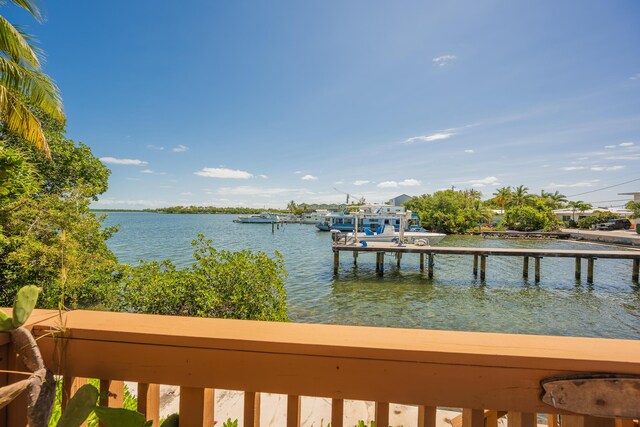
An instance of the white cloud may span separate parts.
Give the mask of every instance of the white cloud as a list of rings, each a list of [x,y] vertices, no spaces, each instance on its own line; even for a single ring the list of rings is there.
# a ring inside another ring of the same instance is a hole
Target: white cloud
[[[246,171],[229,169],[227,168],[212,168],[206,167],[201,170],[194,173],[199,176],[206,177],[224,179],[248,179],[253,177],[254,175]]]
[[[302,174],[302,171],[298,170],[293,173],[295,174]]]
[[[188,151],[189,148],[187,146],[180,144],[173,148],[172,147],[172,151],[177,153],[184,152]]]
[[[450,63],[457,59],[456,55],[448,54],[447,55],[437,56],[439,57],[434,57],[432,60],[433,63],[439,66],[445,66]]]
[[[154,171],[150,169],[145,169],[139,172],[146,174],[164,175],[167,174],[164,172],[160,172]]]
[[[640,80],[640,73],[639,73],[635,75],[630,77],[629,79],[632,80]]]
[[[616,148],[616,145],[606,145],[605,148],[608,149],[612,149]]]
[[[238,186],[236,187],[222,187],[215,193],[220,195],[235,196],[249,196],[270,195],[286,193],[293,191],[291,189],[281,188],[255,187],[257,186]]]
[[[594,166],[590,168],[593,171],[617,171],[621,170],[625,168],[625,166],[616,165],[616,166],[605,167],[599,166]]]
[[[382,188],[396,188],[401,186],[406,187],[418,186],[422,184],[420,180],[412,179],[406,179],[400,182],[396,181],[386,181],[380,182],[377,186],[377,187]]]
[[[165,205],[167,204],[167,202],[158,200],[147,200],[143,199],[133,200],[117,199],[113,199],[105,198],[92,203],[92,206],[112,206],[116,205],[125,206],[155,207]]]
[[[165,149],[163,146],[156,146],[152,144],[148,144],[147,147],[148,149],[157,150],[161,151]]]
[[[305,181],[314,181],[319,179],[315,176],[308,174],[306,175],[304,175],[301,179]]]
[[[464,150],[464,152],[470,154],[474,153],[476,152],[472,149],[466,149],[468,150]]]
[[[568,166],[566,167],[562,167],[562,170],[569,171],[582,170],[587,168],[583,166]]]
[[[573,188],[588,187],[592,187],[601,180],[592,180],[590,181],[583,181],[571,184],[561,184],[551,183],[545,186],[545,188]]]
[[[339,181],[335,181],[334,184],[339,185],[344,184],[345,181],[343,180],[337,180]]]
[[[405,140],[405,143],[424,142],[431,142],[439,140],[447,139],[456,134],[451,131],[443,131],[435,134],[419,136],[409,138]]]
[[[632,142],[622,142],[624,143],[620,143],[619,146],[624,147],[634,146],[633,145],[635,144]]]
[[[124,158],[122,159],[111,157],[101,157],[99,160],[106,164],[128,165],[139,166],[147,165],[149,163],[148,162],[136,159],[128,159]]]
[[[632,155],[634,154],[630,155],[612,156],[606,157],[607,160],[640,160],[640,154]]]
[[[470,186],[474,187],[483,187],[488,185],[495,186],[500,185],[499,180],[497,177],[493,176],[489,176],[481,179],[470,180],[465,183],[472,185]]]
[[[370,181],[368,180],[357,180],[353,182],[353,185],[359,186],[364,185],[370,183]]]
[[[263,174],[259,174],[261,175],[258,175],[258,177],[264,179],[268,179],[268,176]]]

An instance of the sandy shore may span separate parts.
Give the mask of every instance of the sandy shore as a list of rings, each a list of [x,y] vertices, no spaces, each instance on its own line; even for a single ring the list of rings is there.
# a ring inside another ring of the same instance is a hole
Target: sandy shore
[[[226,419],[239,420],[239,426],[243,424],[244,393],[239,391],[216,390],[215,399],[215,419],[220,427]],[[325,427],[331,421],[331,399],[321,398],[303,397],[301,405],[301,427]],[[261,416],[260,425],[264,427],[281,427],[286,425],[286,415],[287,395],[261,393]],[[369,423],[374,417],[374,402],[356,401],[346,400],[344,407],[345,427],[355,426],[360,419]],[[396,427],[416,427],[418,410],[416,406],[394,404],[390,406],[390,425]],[[161,416],[165,417],[179,411],[179,387],[173,386],[161,386]],[[448,420],[460,414],[459,411],[442,410],[438,408],[436,427],[452,427]],[[127,387],[134,395],[137,391],[135,383],[127,383]],[[503,427],[503,420],[499,420],[499,427]]]

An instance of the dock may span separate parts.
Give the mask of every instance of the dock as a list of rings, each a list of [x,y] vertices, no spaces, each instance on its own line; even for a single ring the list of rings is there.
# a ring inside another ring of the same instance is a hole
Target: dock
[[[638,283],[640,274],[640,250],[614,250],[610,251],[594,250],[540,249],[504,248],[449,247],[435,246],[420,246],[412,244],[399,245],[395,243],[372,242],[364,246],[360,243],[333,243],[334,263],[334,274],[337,275],[339,268],[340,252],[353,252],[354,263],[357,263],[358,253],[372,252],[376,254],[376,272],[384,275],[384,258],[387,253],[395,254],[399,268],[403,254],[418,254],[420,258],[420,270],[425,271],[425,256],[428,261],[426,265],[429,279],[433,277],[435,255],[460,255],[473,256],[473,274],[476,278],[479,272],[481,280],[485,280],[487,268],[487,257],[492,256],[518,257],[522,258],[523,278],[527,279],[529,274],[529,261],[531,257],[534,262],[534,273],[536,282],[540,282],[541,270],[541,260],[546,257],[551,258],[575,258],[575,280],[581,280],[582,271],[582,259],[587,259],[587,283],[593,283],[595,259],[621,259],[632,260],[631,273],[633,282]]]

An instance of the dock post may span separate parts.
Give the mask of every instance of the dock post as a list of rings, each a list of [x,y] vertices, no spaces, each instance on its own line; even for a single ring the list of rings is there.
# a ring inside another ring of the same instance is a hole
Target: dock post
[[[401,263],[402,253],[398,252],[397,254],[396,252],[397,264],[397,268],[399,269],[401,265]]]
[[[385,253],[383,252],[379,252],[377,253],[378,259],[378,264],[377,273],[378,271],[380,275],[384,274],[384,257]]]
[[[376,272],[377,274],[380,270],[380,253],[378,252],[376,252],[376,259],[375,263],[376,267]]]
[[[476,278],[477,277],[478,271],[478,255],[474,253],[473,273],[473,274]]]
[[[540,282],[540,271],[541,257],[535,257],[535,282]]]
[[[637,258],[633,260],[633,265],[632,280],[637,283],[638,283],[640,274],[640,259]]]
[[[528,278],[529,264],[529,258],[528,256],[524,256],[523,259],[523,278],[526,279]]]
[[[272,234],[275,233],[275,223],[273,222],[271,223],[272,227]]]
[[[358,251],[354,251],[353,254],[353,261],[355,266],[357,266]]]
[[[575,262],[575,278],[578,282],[579,281],[581,280],[581,259],[580,257],[576,257]]]
[[[424,253],[420,253],[420,271],[423,272],[424,272]]]
[[[433,278],[434,270],[434,254],[430,253],[428,255],[428,276],[431,280]]]
[[[338,274],[339,264],[339,252],[338,250],[334,250],[334,275],[336,275]]]
[[[595,258],[591,257],[589,258],[588,259],[588,266],[587,279],[587,283],[593,284],[594,270],[594,262]]]
[[[480,278],[483,282],[485,280],[486,274],[486,260],[487,256],[485,255],[481,255],[480,258]]]

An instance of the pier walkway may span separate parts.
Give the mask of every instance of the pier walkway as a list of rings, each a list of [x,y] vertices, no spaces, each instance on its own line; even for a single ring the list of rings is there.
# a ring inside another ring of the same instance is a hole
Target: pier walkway
[[[474,257],[473,274],[477,277],[479,269],[481,281],[485,279],[486,271],[487,257],[492,256],[523,257],[523,278],[527,278],[529,271],[529,258],[533,258],[535,262],[535,278],[536,282],[540,281],[541,259],[546,257],[565,258],[575,258],[575,280],[581,280],[581,259],[587,259],[587,283],[593,283],[595,259],[625,259],[632,260],[632,280],[637,283],[640,275],[640,250],[614,250],[610,251],[594,250],[539,249],[505,248],[447,247],[437,246],[420,246],[412,244],[405,244],[400,246],[396,243],[386,243],[376,242],[368,243],[366,247],[359,243],[343,244],[335,242],[333,246],[334,258],[334,274],[338,274],[340,252],[352,252],[355,264],[359,252],[371,252],[376,253],[376,272],[384,274],[384,257],[386,253],[396,254],[397,263],[399,268],[403,254],[415,253],[420,255],[420,268],[423,272],[425,268],[425,254],[428,258],[428,276],[433,278],[434,260],[434,255],[438,254],[447,255],[466,255]]]

